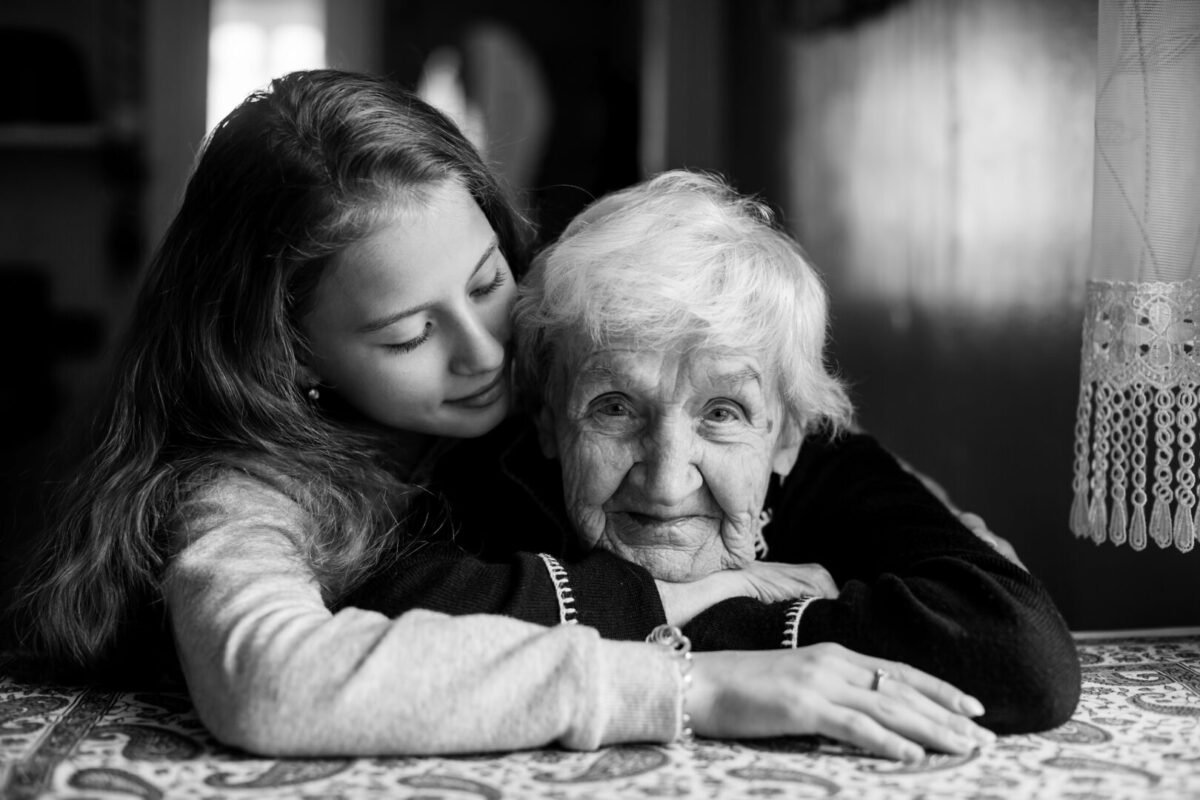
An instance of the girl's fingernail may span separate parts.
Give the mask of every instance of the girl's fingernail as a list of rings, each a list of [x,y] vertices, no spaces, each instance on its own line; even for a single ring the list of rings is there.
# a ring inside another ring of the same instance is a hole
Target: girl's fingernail
[[[915,763],[920,761],[925,757],[925,753],[923,749],[915,745],[905,746],[902,751],[902,760],[907,763]]]
[[[964,735],[955,735],[954,740],[957,745],[957,751],[964,754],[973,752],[980,744],[974,738]]]
[[[980,701],[970,696],[964,696],[960,705],[964,712],[968,715],[974,717],[980,716],[984,714],[984,708]]]
[[[996,735],[991,731],[981,727],[977,727],[975,731],[975,738],[983,744],[993,744],[996,740]]]

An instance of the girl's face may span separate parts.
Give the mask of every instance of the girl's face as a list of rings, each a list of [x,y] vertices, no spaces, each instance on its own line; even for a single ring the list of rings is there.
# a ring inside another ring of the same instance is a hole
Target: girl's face
[[[301,322],[311,346],[311,362],[300,370],[305,385],[317,382],[336,391],[352,406],[377,423],[403,431],[449,437],[474,437],[488,432],[504,418],[510,408],[510,312],[516,296],[515,283],[491,225],[469,193],[455,181],[446,181],[429,192],[425,203],[414,202],[373,233],[337,255],[316,288],[313,307]]]

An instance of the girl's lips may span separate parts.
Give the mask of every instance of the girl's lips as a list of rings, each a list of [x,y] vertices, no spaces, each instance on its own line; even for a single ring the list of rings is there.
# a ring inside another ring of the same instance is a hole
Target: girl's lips
[[[506,371],[502,370],[492,382],[473,394],[451,400],[445,402],[451,405],[472,408],[479,408],[491,405],[503,396],[506,388],[505,383]]]

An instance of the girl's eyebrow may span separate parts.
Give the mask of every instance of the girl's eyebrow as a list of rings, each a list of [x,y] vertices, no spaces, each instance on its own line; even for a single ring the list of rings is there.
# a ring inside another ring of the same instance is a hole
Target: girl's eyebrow
[[[405,318],[430,308],[435,303],[427,302],[365,323],[356,329],[356,333],[363,334],[379,331]],[[498,238],[493,236],[492,240],[481,255],[472,270],[470,277],[473,278],[484,266],[498,248]]]

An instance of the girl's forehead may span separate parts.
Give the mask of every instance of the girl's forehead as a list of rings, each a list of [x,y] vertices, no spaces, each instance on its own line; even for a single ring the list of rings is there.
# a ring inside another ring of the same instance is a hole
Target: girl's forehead
[[[351,228],[355,231],[346,245],[333,256],[331,267],[337,267],[351,261],[354,255],[418,237],[436,216],[457,212],[460,216],[476,203],[468,191],[455,179],[450,178],[436,182],[392,187],[360,197],[355,208],[347,212],[342,222],[345,228]]]
[[[346,247],[333,258],[317,289],[317,306],[337,306],[347,316],[371,318],[438,301],[455,295],[470,279],[480,260],[495,245],[495,234],[479,206],[466,190],[455,182],[445,182],[429,189],[423,203],[413,202],[397,206],[395,212],[382,218],[366,236]]]

